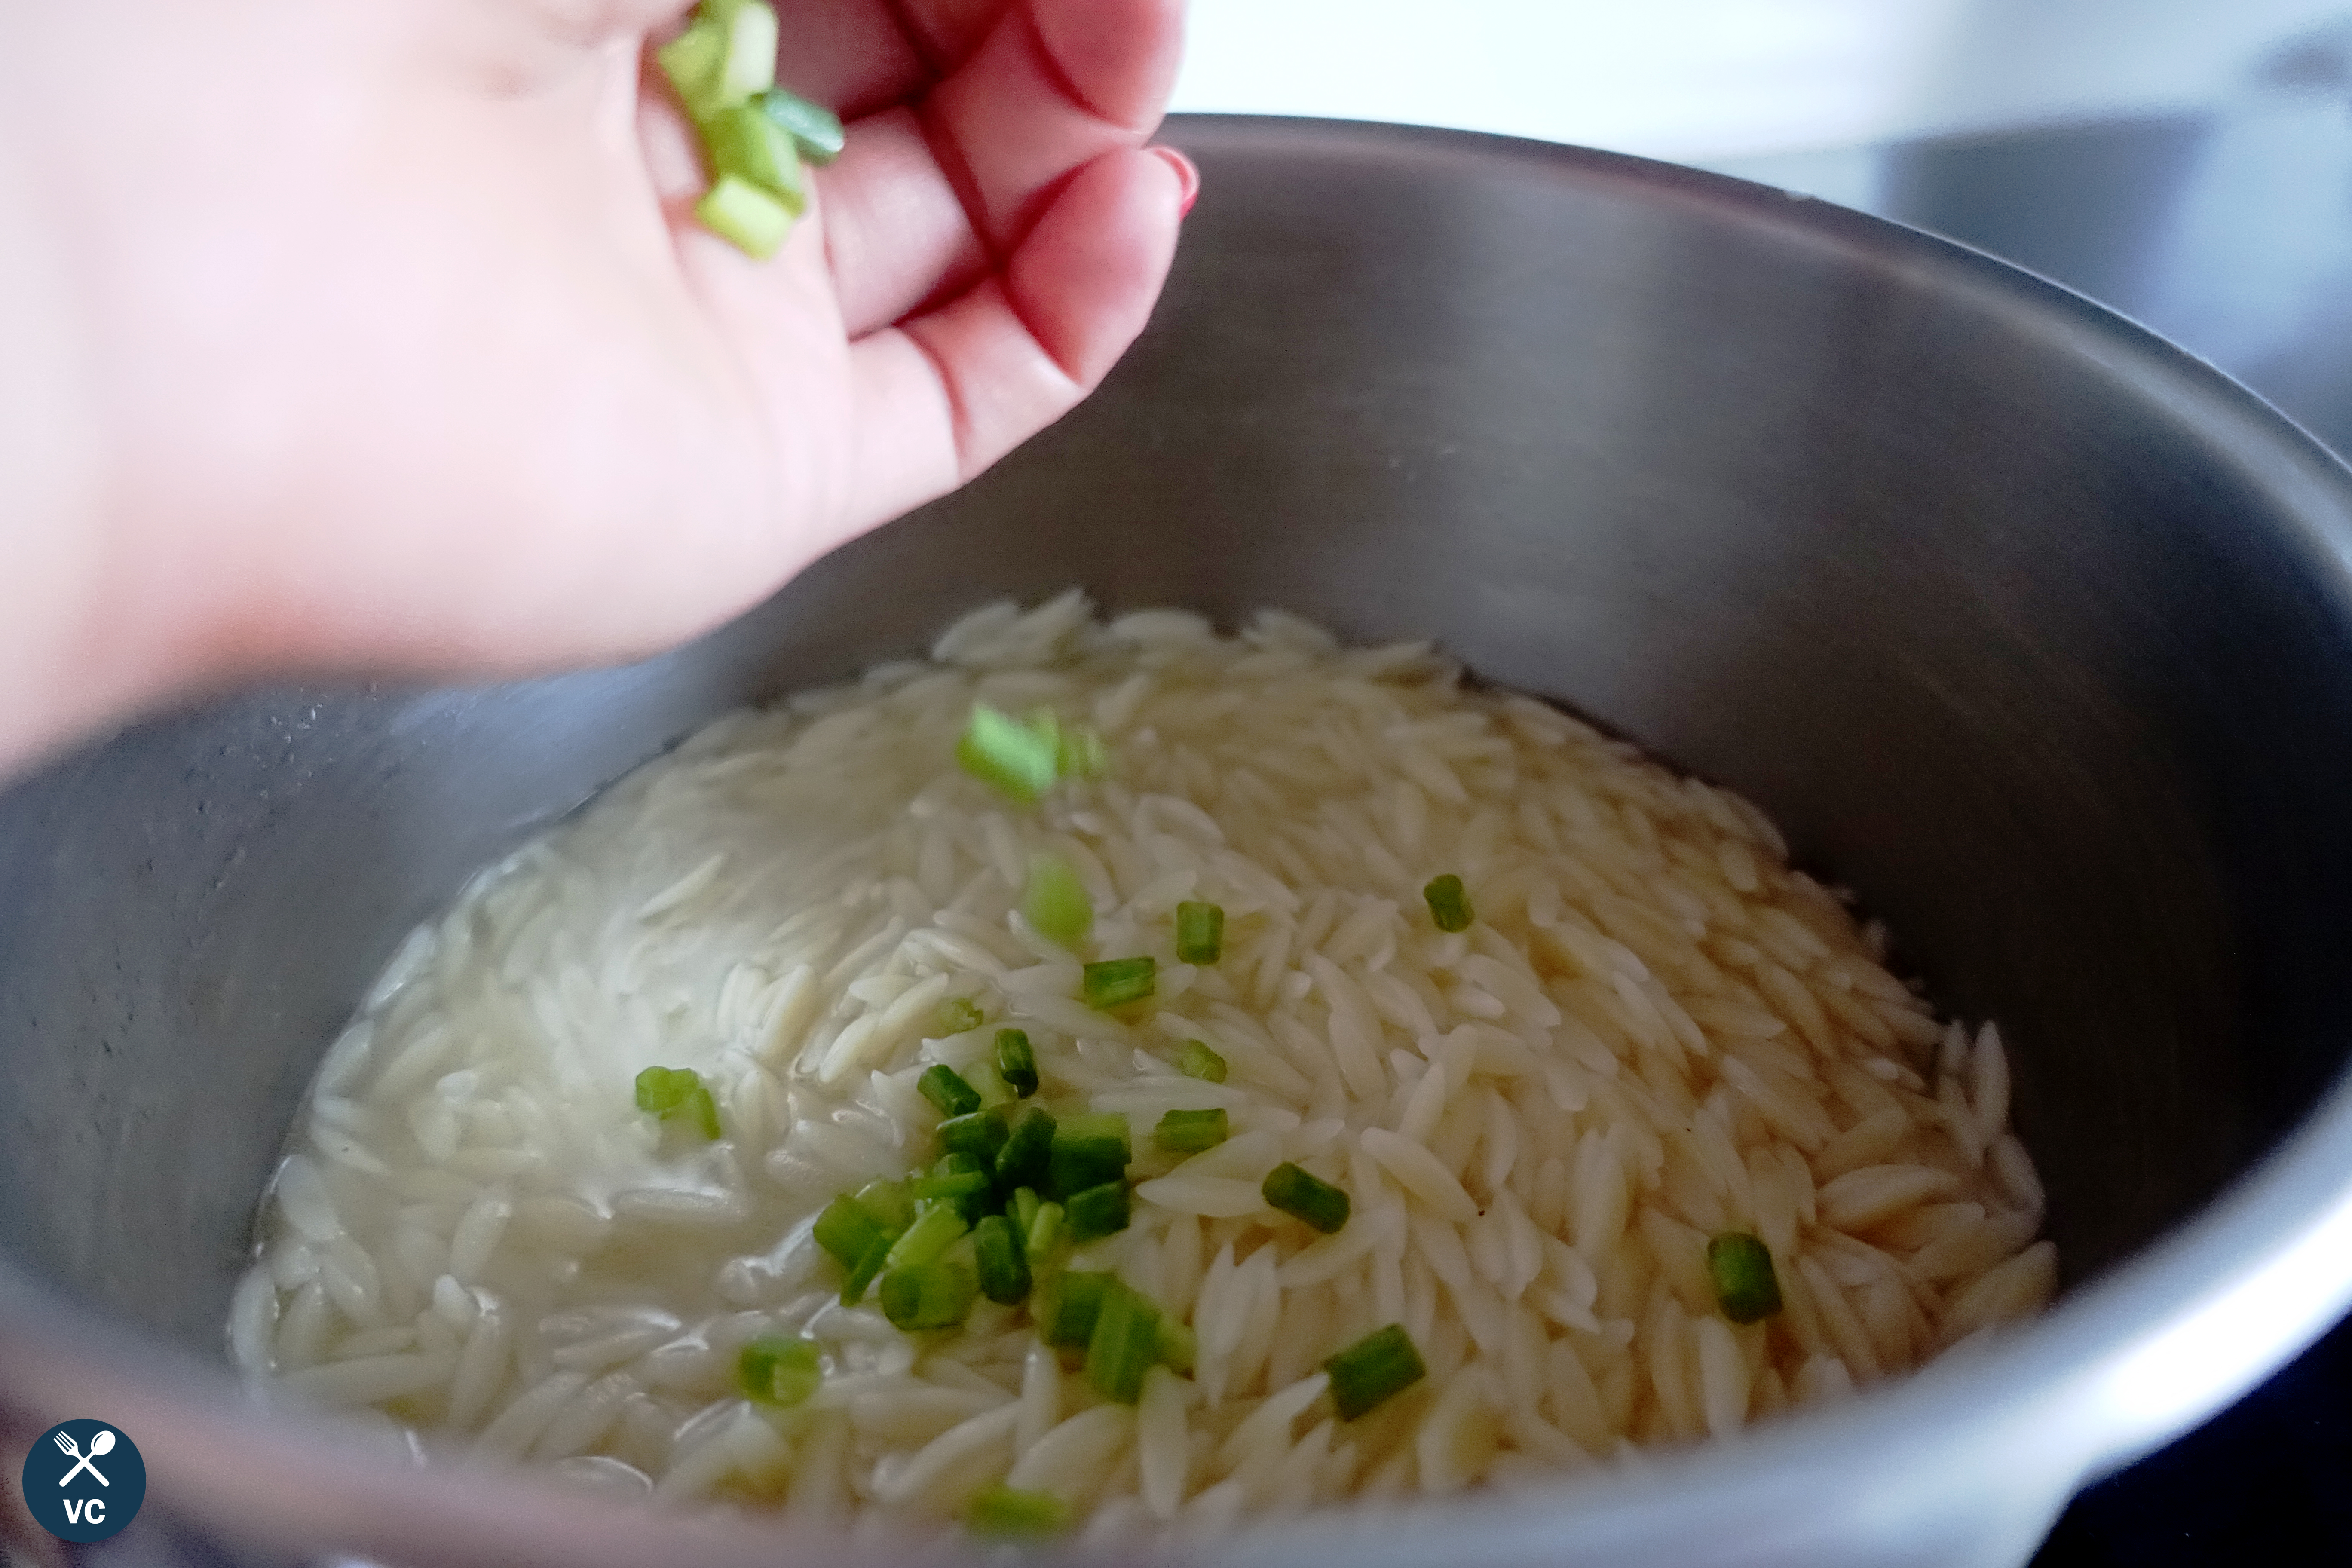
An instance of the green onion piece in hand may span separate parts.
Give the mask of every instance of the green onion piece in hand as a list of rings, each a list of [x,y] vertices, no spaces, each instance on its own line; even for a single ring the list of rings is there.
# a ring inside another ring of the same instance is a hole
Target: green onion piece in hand
[[[1122,1178],[1076,1193],[1066,1200],[1065,1221],[1072,1244],[1080,1245],[1127,1229],[1132,1215],[1129,1185]]]
[[[989,706],[978,703],[956,751],[957,761],[966,772],[1017,803],[1034,804],[1051,789],[1058,773],[1057,738],[1035,730]]]
[[[1058,1499],[1046,1493],[1017,1489],[997,1483],[975,1495],[966,1508],[964,1521],[971,1532],[985,1537],[1013,1540],[1034,1540],[1054,1536],[1066,1531],[1071,1522],[1069,1507]]]
[[[953,1068],[940,1062],[928,1068],[918,1079],[918,1090],[946,1118],[960,1117],[982,1110],[982,1100],[978,1092]]]
[[[1276,1166],[1262,1183],[1262,1195],[1270,1205],[1295,1217],[1325,1234],[1336,1233],[1346,1225],[1351,1208],[1349,1195],[1342,1189],[1317,1178],[1293,1162]]]
[[[716,90],[719,107],[737,105],[773,86],[780,30],[775,13],[763,0],[732,0],[727,5],[704,9],[725,27],[725,47]]]
[[[1183,901],[1179,903],[1176,912],[1176,955],[1181,962],[1195,965],[1217,963],[1221,956],[1224,913],[1220,905],[1208,902]]]
[[[1025,1106],[1013,1122],[1010,1132],[994,1156],[994,1171],[998,1184],[1012,1187],[1040,1187],[1050,1178],[1052,1152],[1056,1131],[1055,1120],[1040,1106]]]
[[[1184,1043],[1176,1063],[1179,1073],[1211,1082],[1223,1083],[1227,1079],[1228,1068],[1224,1058],[1203,1041],[1192,1039]]]
[[[999,1029],[995,1037],[994,1047],[996,1065],[1000,1075],[1019,1098],[1027,1099],[1036,1093],[1041,1081],[1033,1047],[1025,1032],[1013,1028]]]
[[[1330,1393],[1341,1419],[1353,1421],[1423,1377],[1426,1370],[1420,1354],[1402,1325],[1391,1323],[1327,1359],[1322,1365],[1328,1374]]]
[[[1117,1111],[1079,1114],[1063,1119],[1054,1131],[1048,1163],[1048,1186],[1062,1198],[1122,1177],[1133,1155],[1127,1118]]]
[[[793,142],[753,106],[740,104],[719,110],[700,124],[703,145],[715,175],[734,174],[756,185],[774,198],[795,218],[806,209],[807,180]]]
[[[738,174],[724,174],[697,203],[695,210],[698,220],[711,232],[730,241],[755,259],[764,260],[775,254],[788,236],[793,221],[792,211],[778,198]]]
[[[1782,1298],[1769,1249],[1759,1237],[1750,1233],[1728,1232],[1714,1236],[1706,1246],[1706,1262],[1717,1302],[1726,1318],[1736,1324],[1750,1324],[1777,1314],[1782,1308]]]
[[[1084,1003],[1099,1010],[1111,1010],[1150,998],[1156,992],[1156,959],[1148,955],[1086,963],[1082,972],[1082,992]]]
[[[830,163],[845,149],[845,136],[841,121],[832,110],[778,86],[757,96],[756,104],[773,124],[791,137],[802,157],[810,163],[823,164]]]
[[[797,1406],[816,1392],[823,1379],[819,1347],[814,1342],[799,1337],[762,1336],[745,1344],[738,1359],[738,1385],[746,1397],[756,1403],[781,1407]]]
[[[657,62],[689,116],[698,121],[717,109],[720,72],[727,44],[726,30],[714,20],[699,17],[656,52]]]
[[[1155,1145],[1163,1152],[1190,1154],[1210,1149],[1224,1142],[1229,1135],[1227,1112],[1222,1108],[1204,1110],[1171,1110],[1165,1113],[1154,1131]]]
[[[950,1265],[935,1261],[895,1268],[882,1277],[878,1294],[885,1317],[896,1327],[909,1331],[951,1328],[964,1321],[977,1293],[977,1283],[970,1273]]]
[[[1076,949],[1091,930],[1095,912],[1084,885],[1066,859],[1057,854],[1032,855],[1021,908],[1022,918],[1042,936],[1066,948]]]
[[[1026,1260],[1024,1241],[1011,1220],[1000,1214],[984,1216],[972,1230],[980,1289],[990,1300],[1005,1305],[1014,1304],[1028,1297],[1033,1279]]]
[[[1114,1278],[1106,1289],[1087,1345],[1085,1368],[1089,1382],[1106,1399],[1128,1405],[1138,1402],[1146,1374],[1158,1359],[1160,1313],[1153,1303]]]
[[[1423,892],[1434,923],[1440,931],[1451,933],[1467,930],[1475,918],[1460,876],[1449,873],[1433,879],[1425,886]]]
[[[969,1230],[968,1223],[954,1204],[942,1202],[926,1208],[902,1236],[888,1248],[887,1262],[893,1268],[930,1263]]]

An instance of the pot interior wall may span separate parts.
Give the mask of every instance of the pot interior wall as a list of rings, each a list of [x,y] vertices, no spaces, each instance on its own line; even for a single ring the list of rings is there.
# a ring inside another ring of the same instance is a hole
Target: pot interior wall
[[[1081,583],[1113,607],[1181,602],[1231,621],[1268,604],[1322,618],[1353,638],[1435,637],[1486,677],[1548,695],[1766,805],[1814,870],[1859,890],[1943,1002],[2002,1022],[2018,1069],[2018,1121],[2042,1163],[2070,1279],[2096,1271],[2185,1215],[2273,1142],[2344,1063],[2349,967],[2335,955],[2352,898],[2352,647],[2340,480],[2243,398],[2177,356],[1972,257],[1780,197],[1612,159],[1429,136],[1203,122],[1181,129],[1206,180],[1156,325],[1097,398],[968,491],[835,554],[741,623],[649,665],[486,690],[264,694],[140,728],[14,789],[0,816],[0,1248],[35,1274],[213,1353],[256,1196],[316,1058],[392,946],[482,865],[643,757],[727,707],[910,652],[961,609]]]

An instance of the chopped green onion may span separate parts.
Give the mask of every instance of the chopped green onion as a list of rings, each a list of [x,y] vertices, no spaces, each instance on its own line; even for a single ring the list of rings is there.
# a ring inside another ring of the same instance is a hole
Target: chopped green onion
[[[820,1347],[810,1339],[764,1335],[745,1344],[738,1359],[738,1385],[746,1397],[760,1404],[790,1408],[804,1402],[822,1384]]]
[[[987,1194],[992,1184],[986,1170],[973,1156],[955,1152],[943,1157],[929,1173],[914,1178],[908,1185],[917,1199],[953,1205],[969,1215],[967,1200]]]
[[[1052,788],[1058,773],[1058,737],[1042,732],[985,704],[976,704],[967,729],[955,750],[958,762],[967,773],[1016,802],[1033,805]]]
[[[1164,1152],[1196,1153],[1223,1142],[1228,1136],[1228,1113],[1222,1108],[1204,1110],[1171,1110],[1164,1113],[1153,1134],[1156,1146]]]
[[[1138,1402],[1146,1374],[1158,1359],[1160,1314],[1156,1305],[1113,1277],[1104,1292],[1087,1346],[1085,1366],[1088,1380],[1106,1399],[1129,1405]]]
[[[1118,1112],[1085,1113],[1063,1119],[1055,1130],[1049,1157],[1048,1187],[1062,1198],[1122,1177],[1133,1155],[1127,1118]]]
[[[888,1264],[889,1257],[897,1238],[883,1234],[877,1237],[864,1256],[846,1270],[840,1299],[844,1306],[854,1307],[862,1301],[868,1289]]]
[[[935,1260],[949,1246],[964,1235],[970,1226],[961,1213],[951,1203],[941,1203],[927,1207],[888,1249],[887,1261],[892,1268],[926,1264]]]
[[[882,1231],[894,1239],[914,1222],[916,1212],[911,1194],[903,1182],[877,1178],[857,1190],[854,1199]]]
[[[1056,1134],[1056,1121],[1040,1106],[1024,1107],[994,1158],[994,1172],[999,1184],[1013,1187],[1041,1187],[1050,1177],[1052,1151]]]
[[[813,1230],[814,1239],[845,1269],[854,1268],[871,1248],[877,1239],[886,1238],[886,1231],[856,1199],[845,1194],[835,1198],[819,1215]]]
[[[1016,1188],[1013,1194],[1006,1213],[1024,1239],[1030,1234],[1043,1204],[1039,1194],[1033,1187],[1024,1185]]]
[[[1435,878],[1425,886],[1423,892],[1434,923],[1440,931],[1451,933],[1467,930],[1475,918],[1460,876],[1449,873]]]
[[[688,114],[698,121],[719,107],[717,99],[721,67],[727,47],[727,31],[714,20],[700,16],[656,52],[656,60]]]
[[[841,121],[834,112],[782,87],[772,87],[755,99],[760,109],[778,128],[789,135],[805,162],[820,164],[828,163],[843,151],[846,141]]]
[[[1354,1420],[1425,1376],[1426,1369],[1420,1354],[1402,1325],[1391,1323],[1327,1359],[1322,1365],[1329,1375],[1329,1390],[1342,1420]]]
[[[1087,1005],[1102,1010],[1114,1009],[1152,997],[1156,990],[1156,959],[1148,955],[1085,963],[1083,970],[1083,999]]]
[[[1193,1331],[1171,1314],[1163,1313],[1159,1321],[1157,1360],[1180,1374],[1189,1376],[1194,1370],[1197,1353],[1197,1341]]]
[[[1041,1539],[1066,1531],[1071,1522],[1069,1507],[1055,1496],[1041,1492],[1017,1489],[997,1483],[978,1493],[967,1506],[963,1520],[968,1529],[980,1536],[1011,1539]]]
[[[1010,1107],[1017,1098],[997,1070],[992,1060],[983,1058],[964,1070],[967,1080],[982,1099],[984,1108],[993,1111],[1002,1107]]]
[[[980,1162],[982,1169],[992,1170],[1000,1151],[1008,1141],[1004,1118],[991,1111],[982,1110],[943,1120],[936,1130],[940,1145],[943,1152],[967,1154]]]
[[[1091,931],[1095,912],[1083,882],[1066,859],[1058,855],[1041,854],[1031,857],[1021,908],[1022,918],[1042,936],[1066,948],[1076,949]]]
[[[635,1079],[635,1102],[640,1112],[666,1117],[682,1105],[694,1086],[699,1083],[699,1075],[693,1069],[676,1069],[656,1066],[645,1068]]]
[[[994,1045],[996,1067],[1000,1075],[1019,1098],[1027,1099],[1036,1093],[1041,1081],[1032,1045],[1025,1032],[1013,1027],[998,1030]]]
[[[696,204],[696,217],[707,229],[730,241],[755,259],[765,259],[775,254],[790,233],[794,216],[782,201],[740,174],[723,173]]]
[[[971,999],[961,997],[951,997],[941,1003],[938,1010],[936,1021],[940,1037],[952,1036],[980,1027],[984,1021],[984,1013]]]
[[[1054,1261],[1055,1252],[1063,1237],[1065,1210],[1061,1205],[1052,1202],[1042,1202],[1026,1229],[1025,1251],[1034,1275],[1043,1273]]]
[[[1080,1245],[1127,1229],[1132,1215],[1129,1184],[1121,1178],[1076,1193],[1066,1200],[1066,1223],[1072,1244]]]
[[[1191,964],[1213,964],[1221,958],[1224,912],[1219,905],[1208,902],[1183,901],[1179,903],[1176,912],[1176,955],[1181,962]]]
[[[1060,1275],[1046,1313],[1039,1327],[1047,1344],[1062,1347],[1087,1346],[1091,1340],[1106,1294],[1117,1282],[1115,1276],[1107,1272],[1066,1272]]]
[[[1223,1083],[1227,1079],[1228,1070],[1226,1060],[1204,1042],[1197,1039],[1185,1041],[1176,1064],[1179,1073],[1211,1082]]]
[[[1108,750],[1101,735],[1089,725],[1077,724],[1062,731],[1058,738],[1057,763],[1062,776],[1096,780],[1106,776],[1108,767]]]
[[[1031,1289],[1032,1275],[1026,1260],[1024,1244],[1013,1221],[1000,1214],[984,1216],[972,1230],[980,1289],[990,1300],[1009,1306],[1025,1299]]]
[[[1286,1162],[1270,1172],[1262,1184],[1262,1195],[1268,1204],[1326,1234],[1336,1233],[1345,1226],[1351,1211],[1349,1195],[1342,1189],[1317,1178],[1294,1163]]]
[[[1706,1247],[1706,1260],[1717,1300],[1726,1318],[1737,1324],[1751,1324],[1781,1311],[1782,1298],[1769,1248],[1757,1235],[1741,1232],[1727,1232],[1712,1237]]]
[[[897,1328],[910,1331],[952,1328],[965,1321],[977,1292],[977,1283],[970,1273],[948,1264],[934,1261],[894,1268],[881,1278],[879,1295],[884,1316]]]
[[[780,31],[776,14],[763,0],[739,0],[716,9],[722,14],[716,17],[725,28],[725,47],[719,74],[718,93],[721,106],[738,104],[773,86]]]
[[[806,209],[807,178],[792,139],[750,104],[738,104],[718,111],[701,123],[703,142],[714,175],[737,174],[771,195],[796,218]]]
[[[942,1063],[934,1065],[924,1071],[918,1079],[918,1089],[946,1119],[962,1116],[982,1110],[982,1099],[962,1077],[952,1068]]]
[[[704,0],[693,23],[657,52],[658,61],[698,132],[714,179],[695,207],[702,225],[758,259],[772,256],[786,238],[793,220],[806,206],[809,194],[803,155],[823,163],[839,150],[842,137],[837,118],[773,86],[779,28],[774,11],[762,0]]]
[[[648,1067],[635,1079],[635,1100],[638,1110],[666,1121],[677,1121],[690,1123],[708,1140],[718,1140],[722,1132],[714,1100],[696,1069]]]

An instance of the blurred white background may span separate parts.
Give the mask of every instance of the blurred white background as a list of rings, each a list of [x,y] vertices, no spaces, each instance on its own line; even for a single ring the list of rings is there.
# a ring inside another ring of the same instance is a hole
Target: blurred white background
[[[2299,50],[2352,37],[2352,4],[2345,0],[1192,0],[1190,55],[1175,97],[1178,110],[1288,113],[1421,122],[1569,142],[1677,161],[1700,163],[1916,136],[2228,107],[2293,81]]]

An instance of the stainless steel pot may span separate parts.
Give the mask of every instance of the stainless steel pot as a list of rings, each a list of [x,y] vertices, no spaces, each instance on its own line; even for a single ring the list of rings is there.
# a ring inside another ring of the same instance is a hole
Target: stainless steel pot
[[[2004,1022],[2017,1066],[2018,1120],[2046,1174],[2067,1289],[2049,1317],[1975,1359],[1727,1443],[1522,1499],[1477,1498],[1395,1520],[1306,1520],[1229,1554],[1241,1561],[1593,1564],[2009,1564],[2024,1558],[2072,1489],[2174,1434],[2296,1350],[2352,1297],[2352,966],[2342,958],[2352,921],[2352,477],[2285,422],[2220,375],[2080,299],[1940,241],[1772,191],[1635,161],[1496,139],[1326,123],[1198,120],[1174,129],[1206,176],[1169,295],[1150,332],[1095,401],[968,491],[835,554],[740,624],[640,667],[481,690],[273,692],[141,727],[16,787],[0,810],[0,1414],[19,1442],[67,1415],[111,1419],[141,1442],[170,1529],[277,1549],[508,1567],[682,1561],[680,1527],[492,1478],[427,1476],[242,1406],[220,1366],[221,1325],[256,1194],[322,1046],[400,936],[484,862],[719,710],[911,650],[961,609],[1081,582],[1112,605],[1181,601],[1229,617],[1275,603],[1370,638],[1435,634],[1486,676],[1550,695],[1765,804],[1812,865],[1861,889],[1948,1005]],[[773,1563],[773,1533],[711,1529],[690,1537],[709,1562]]]

